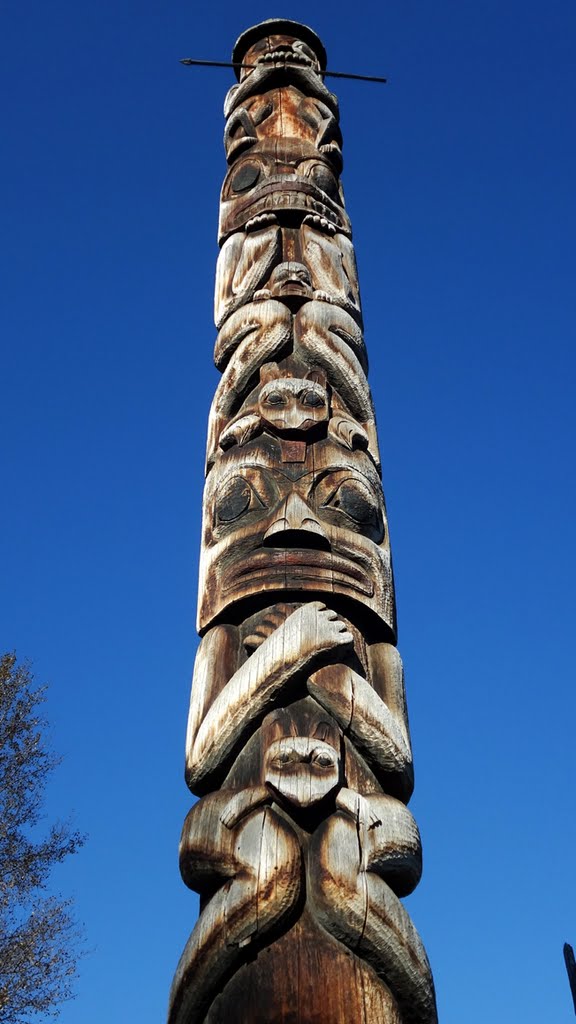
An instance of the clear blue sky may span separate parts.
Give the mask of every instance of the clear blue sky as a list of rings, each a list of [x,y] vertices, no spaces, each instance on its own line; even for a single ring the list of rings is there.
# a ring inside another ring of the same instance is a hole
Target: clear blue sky
[[[62,1024],[163,1021],[171,977],[196,915],[196,898],[181,883],[176,859],[180,827],[190,801],[182,776],[184,735],[193,658],[203,454],[208,408],[218,375],[212,366],[212,299],[218,195],[224,171],[222,103],[232,72],[181,67],[183,56],[227,59],[240,30],[273,14],[307,21],[322,35],[333,69],[389,75],[389,86],[338,83],[345,145],[344,187],[355,233],[391,529],[416,769],[414,812],[423,832],[426,872],[408,906],[426,944],[435,974],[441,1024],[561,1024],[574,1019],[562,958],[562,941],[576,942],[574,582],[575,564],[574,398],[576,387],[574,268],[576,152],[573,0],[458,0],[268,5],[144,0],[31,1],[4,9],[0,69],[12,102],[3,118],[4,291],[1,426],[3,457],[2,645],[32,659],[38,679],[49,682],[53,744],[66,758],[50,791],[50,813],[72,813],[90,842],[55,878],[63,890],[74,894],[93,951],[82,965],[77,999],[63,1010]]]

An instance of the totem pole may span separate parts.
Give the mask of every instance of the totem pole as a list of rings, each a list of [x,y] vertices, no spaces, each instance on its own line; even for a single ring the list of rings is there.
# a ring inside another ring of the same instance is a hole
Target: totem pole
[[[247,30],[232,52],[239,80],[225,98],[227,171],[221,194],[215,304],[217,366],[223,372],[212,403],[208,431],[198,621],[201,639],[194,670],[186,752],[186,781],[198,800],[184,821],[179,865],[185,884],[201,894],[200,916],[180,959],[170,995],[169,1024],[433,1024],[437,1021],[432,977],[423,945],[399,898],[414,889],[422,873],[419,828],[406,806],[414,784],[401,659],[397,653],[393,578],[374,412],[369,385],[355,257],[340,181],[342,158],[337,98],[324,85],[325,51],[315,32],[300,24],[276,18]]]

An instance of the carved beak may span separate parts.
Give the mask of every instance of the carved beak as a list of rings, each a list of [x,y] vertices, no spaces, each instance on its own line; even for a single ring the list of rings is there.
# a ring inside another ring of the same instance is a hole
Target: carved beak
[[[266,547],[312,548],[322,550],[330,550],[330,545],[328,537],[309,506],[296,493],[291,493],[284,504],[281,516],[273,522],[264,535],[263,542]]]

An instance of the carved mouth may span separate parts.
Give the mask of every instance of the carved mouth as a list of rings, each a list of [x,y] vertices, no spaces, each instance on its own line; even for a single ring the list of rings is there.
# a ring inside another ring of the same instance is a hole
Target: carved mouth
[[[300,52],[292,49],[279,49],[277,50],[269,51],[258,57],[255,63],[256,65],[285,64],[291,64],[307,66],[317,71],[317,66],[314,61]]]
[[[374,595],[374,583],[368,574],[369,570],[352,563],[348,560],[323,551],[316,551],[309,549],[271,549],[254,554],[250,559],[245,559],[231,568],[222,585],[223,592],[227,594],[241,588],[243,584],[259,585],[269,583],[289,590],[296,589],[303,584],[321,583],[324,589],[326,584],[345,586],[369,597]]]
[[[280,210],[299,212],[313,215],[318,227],[322,227],[322,220],[327,221],[326,228],[338,228],[346,233],[350,230],[347,215],[313,185],[300,179],[294,180],[283,178],[274,181],[270,181],[261,187],[256,194],[242,202],[235,200],[226,200],[224,206],[224,221],[227,232],[248,221],[267,213],[276,212]],[[234,202],[234,209],[229,222],[225,212],[225,208],[228,202]]]

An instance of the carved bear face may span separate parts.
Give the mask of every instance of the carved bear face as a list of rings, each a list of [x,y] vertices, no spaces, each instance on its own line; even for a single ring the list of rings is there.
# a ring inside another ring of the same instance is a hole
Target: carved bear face
[[[327,422],[329,415],[328,395],[325,386],[313,381],[294,378],[283,378],[269,382],[260,391],[258,407],[262,423],[279,433],[290,432],[306,432],[314,428],[317,424]]]
[[[276,138],[257,143],[237,158],[225,177],[221,195],[219,237],[221,242],[233,232],[244,228],[257,218],[261,227],[263,215],[274,221],[288,224],[301,223],[305,217],[312,218],[315,225],[331,232],[340,231],[349,235],[351,231],[350,222],[345,210],[340,182],[331,161],[312,144],[296,138]]]
[[[261,735],[263,781],[270,786],[283,798],[296,806],[306,808],[320,801],[342,783],[342,769],[340,752],[341,736],[336,723],[325,721],[325,715],[313,701],[306,699],[295,703],[289,708],[281,708],[269,714],[263,721]]]
[[[266,753],[264,769],[264,780],[286,799],[300,807],[307,807],[321,800],[339,785],[340,765],[338,752],[329,744],[320,742],[313,738],[300,736],[281,739],[272,744]]]

